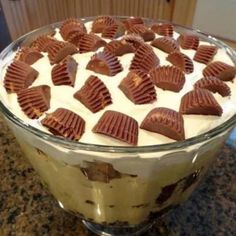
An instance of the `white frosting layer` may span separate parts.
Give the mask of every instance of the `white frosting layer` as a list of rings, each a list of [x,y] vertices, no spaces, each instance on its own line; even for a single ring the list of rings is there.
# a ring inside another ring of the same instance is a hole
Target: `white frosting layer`
[[[182,95],[193,89],[193,84],[198,80],[202,78],[202,71],[205,67],[205,64],[198,63],[194,61],[194,72],[186,76],[186,82],[183,88],[178,94],[170,91],[165,91],[156,87],[157,97],[157,101],[151,104],[141,105],[135,105],[128,99],[118,87],[122,79],[127,75],[130,64],[134,54],[127,54],[119,58],[124,70],[113,77],[104,76],[85,69],[87,64],[94,52],[79,54],[72,55],[79,64],[74,87],[66,86],[54,86],[51,79],[51,71],[52,67],[49,62],[47,54],[31,66],[39,72],[39,76],[31,86],[46,84],[51,87],[51,101],[50,108],[47,113],[52,112],[61,107],[71,110],[83,117],[86,122],[85,132],[79,142],[106,145],[127,145],[115,139],[102,135],[93,133],[92,129],[106,109],[122,112],[136,119],[140,125],[142,121],[150,110],[156,107],[166,107],[178,111]],[[213,94],[223,109],[223,114],[221,117],[213,116],[191,115],[184,115],[184,120],[185,134],[186,138],[190,138],[200,134],[206,132],[222,123],[231,117],[236,111],[236,83],[226,82],[231,90],[231,96],[222,98],[219,94]],[[113,104],[108,106],[104,109],[94,114],[81,103],[77,100],[73,98],[73,94],[81,88],[90,75],[97,75],[104,83],[108,88],[112,97]],[[3,84],[3,79],[5,74],[6,66],[2,74],[0,90],[1,98],[4,103],[14,114],[25,122],[48,133],[48,130],[42,126],[40,122],[45,116],[44,114],[39,120],[31,120],[24,114],[18,104],[16,94],[7,94]],[[139,129],[139,139],[138,146],[161,144],[172,142],[174,141],[162,135]],[[219,49],[214,58],[214,62],[218,60],[233,65],[232,61],[223,49]],[[164,59],[169,55],[153,47],[155,52],[158,56],[162,65],[170,65],[170,63]],[[184,50],[180,50],[191,58],[193,58],[195,50]],[[57,32],[55,37],[61,40],[61,35]],[[91,24],[87,22],[86,26],[89,30]],[[179,34],[175,33],[174,37],[177,38]],[[205,41],[199,44],[207,44]],[[12,57],[7,60],[12,60]]]

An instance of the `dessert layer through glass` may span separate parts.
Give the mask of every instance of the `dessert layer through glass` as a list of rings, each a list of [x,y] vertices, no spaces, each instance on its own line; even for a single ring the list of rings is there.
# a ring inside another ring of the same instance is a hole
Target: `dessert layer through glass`
[[[183,141],[154,145],[133,147],[127,146],[107,146],[71,141],[51,135],[36,128],[27,122],[20,119],[4,102],[2,93],[0,106],[9,126],[15,135],[26,156],[40,176],[45,184],[64,209],[92,222],[104,225],[117,226],[121,227],[138,225],[146,222],[150,222],[181,203],[187,199],[198,184],[202,180],[208,169],[214,161],[217,153],[235,124],[235,118],[234,111],[222,122],[216,127],[204,133]],[[51,30],[58,25],[53,25],[35,31],[19,39],[3,51],[1,55],[1,69],[4,69],[18,47],[29,43],[38,35]],[[180,26],[175,26],[180,33],[189,33],[193,32],[203,39],[219,47],[233,64],[235,63],[235,53],[224,44],[210,37]],[[90,17],[84,21],[91,21]],[[206,115],[203,119],[209,119]],[[150,23],[155,21],[146,20]],[[187,129],[191,129],[191,124]]]

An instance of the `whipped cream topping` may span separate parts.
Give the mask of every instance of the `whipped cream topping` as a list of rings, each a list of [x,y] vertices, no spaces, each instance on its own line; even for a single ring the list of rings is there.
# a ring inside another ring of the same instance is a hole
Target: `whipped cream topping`
[[[203,77],[202,72],[206,65],[193,61],[194,65],[194,72],[190,74],[185,74],[186,81],[182,90],[178,93],[165,90],[155,87],[157,95],[157,100],[150,104],[136,105],[131,102],[118,87],[122,79],[128,74],[130,64],[134,55],[133,53],[127,54],[118,58],[123,67],[123,71],[112,77],[98,74],[92,71],[86,70],[86,66],[94,52],[80,54],[78,53],[72,56],[79,63],[74,87],[68,86],[54,86],[52,82],[51,75],[52,67],[45,52],[43,57],[31,66],[39,72],[38,77],[31,86],[44,85],[49,85],[51,88],[51,95],[50,108],[46,113],[50,113],[59,108],[66,108],[80,115],[86,121],[85,132],[79,142],[94,144],[124,146],[129,145],[107,136],[93,133],[92,129],[106,110],[112,110],[124,113],[134,118],[140,125],[143,120],[149,111],[157,107],[166,107],[178,111],[179,109],[181,98],[184,94],[193,89],[194,83]],[[184,121],[185,135],[186,139],[204,133],[226,121],[236,113],[236,84],[234,80],[233,82],[224,82],[231,88],[231,96],[223,97],[217,93],[213,94],[216,99],[223,109],[223,113],[221,117],[216,116],[196,115],[184,115]],[[95,75],[104,82],[111,94],[113,103],[102,110],[94,114],[81,103],[73,97],[74,93],[78,91],[84,84],[90,75]],[[9,110],[26,123],[45,132],[50,133],[47,129],[41,125],[40,121],[45,117],[45,114],[38,119],[34,120],[28,118],[21,109],[17,101],[17,95],[14,93],[8,95],[3,85],[3,80],[7,69],[6,65],[1,76],[0,96],[2,101]],[[162,135],[141,129],[139,131],[138,146],[153,145],[174,142],[174,140]],[[230,65],[234,65],[232,61],[224,49],[218,49],[217,53],[214,57],[213,61],[221,61]],[[154,51],[160,60],[160,65],[171,65],[166,59],[168,54],[158,49],[153,47]],[[196,50],[187,50],[179,49],[193,60]],[[14,53],[2,63],[3,65],[11,62],[15,54]],[[55,37],[59,40],[63,40],[57,29]],[[91,21],[85,24],[89,33],[91,26]],[[209,45],[209,43],[200,41],[200,45],[204,44]],[[175,39],[180,35],[175,32],[174,37]],[[102,47],[97,51],[103,51]],[[156,35],[156,38],[162,36]],[[107,42],[111,41],[106,39]]]

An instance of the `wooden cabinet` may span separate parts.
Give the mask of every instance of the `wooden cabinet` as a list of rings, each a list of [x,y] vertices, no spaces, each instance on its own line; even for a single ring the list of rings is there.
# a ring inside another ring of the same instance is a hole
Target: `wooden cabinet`
[[[69,17],[76,17],[95,16],[103,14],[118,15],[128,15],[148,17],[158,19],[164,19],[171,20],[178,19],[180,24],[186,22],[180,22],[185,20],[184,15],[181,9],[184,5],[185,11],[189,6],[193,8],[196,0],[1,0],[2,6],[8,26],[11,37],[13,40],[31,30],[50,23],[62,20]],[[175,10],[181,11],[181,18]],[[192,6],[189,5],[189,1],[193,3]]]

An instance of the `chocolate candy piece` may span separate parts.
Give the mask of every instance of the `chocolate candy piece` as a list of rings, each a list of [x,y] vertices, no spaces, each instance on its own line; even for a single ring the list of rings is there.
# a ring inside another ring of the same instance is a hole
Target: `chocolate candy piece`
[[[164,90],[169,90],[174,92],[178,92],[183,88],[185,81],[185,76],[183,72],[178,68],[174,66],[163,66],[153,69],[150,73],[150,75],[151,79],[156,86],[163,89]]]
[[[60,62],[61,61],[69,55],[71,55],[77,52],[77,48],[71,43],[58,41],[51,44],[47,47],[48,55],[49,59],[51,64],[55,64]]]
[[[167,108],[161,107],[159,108],[155,108],[148,113],[148,114],[143,121],[140,127],[143,129],[153,132],[158,133],[170,138],[178,141],[183,140],[185,139],[184,126],[184,121],[182,115],[178,112],[174,110]]]
[[[26,47],[22,47],[17,53],[14,59],[17,60],[24,62],[27,64],[31,65],[35,63],[38,60],[44,56],[35,48]]]
[[[98,36],[94,34],[90,33],[91,34],[84,34],[81,38],[78,44],[79,49],[80,53],[90,52],[93,51],[97,51],[97,49],[106,45],[106,42],[103,40]]]
[[[172,64],[179,68],[183,71],[188,74],[192,73],[194,69],[194,66],[192,60],[186,55],[180,52],[175,51],[167,56],[166,60],[170,62]]]
[[[135,53],[135,54],[133,58],[129,69],[132,70],[142,70],[147,73],[152,69],[158,66],[160,61],[159,60],[159,59],[154,52],[151,46],[150,46],[146,44],[141,45]]]
[[[92,32],[97,33],[102,33],[102,32],[104,29],[105,28],[112,25],[116,23],[115,19],[114,19],[110,16],[101,16],[97,17],[93,22],[92,27]]]
[[[46,111],[50,108],[50,100],[51,96],[50,91],[50,87],[46,85],[39,85],[41,86],[37,86],[20,90],[17,94],[17,100],[22,110],[28,117],[32,119],[36,119],[38,118]]]
[[[86,69],[93,71],[97,73],[109,76],[113,76],[122,71],[123,70],[122,66],[119,61],[117,57],[107,51],[102,51],[104,52],[99,52],[92,56],[90,61],[89,62],[86,67]]]
[[[224,81],[229,81],[233,80],[236,74],[236,68],[233,66],[232,66],[220,61],[216,61],[211,63],[204,68],[203,73],[204,77],[213,76],[218,78]]]
[[[65,20],[61,26],[60,29],[60,33],[63,39],[70,42],[74,44],[78,43],[78,40],[81,36],[87,32],[87,31],[83,23],[83,22],[78,19],[74,18],[70,18],[66,20]]]
[[[140,25],[144,24],[144,22],[142,18],[138,17],[132,17],[134,18],[129,18],[123,21],[123,22],[125,26],[126,30],[128,30],[134,26],[135,25],[142,24]]]
[[[119,86],[119,87],[123,92],[126,96],[128,98],[134,103],[137,104],[145,104],[154,102],[156,99],[156,92],[154,86],[154,85],[146,73],[140,70],[134,70],[129,72],[127,76],[122,80]]]
[[[130,35],[125,35],[122,39],[121,41],[123,42],[123,41],[130,44],[137,50],[140,46],[144,45],[144,41],[142,37],[138,35],[134,34],[128,34]]]
[[[83,134],[85,129],[85,122],[83,118],[82,118],[77,114],[67,109],[63,108],[57,108],[53,113],[47,114],[45,118],[41,121],[42,125],[48,128],[50,132],[54,134],[55,135],[61,136],[68,139],[73,140],[79,140]]]
[[[67,57],[67,58],[58,64],[53,67],[51,72],[52,80],[54,85],[68,85],[73,87],[75,82],[76,75],[78,63],[70,56]]]
[[[121,56],[128,53],[132,53],[136,50],[135,49],[132,45],[132,44],[125,42],[127,41],[121,40],[114,40],[110,42],[104,47],[104,51],[107,51],[115,55],[116,56]]]
[[[223,111],[221,107],[211,93],[211,92],[205,89],[197,89],[191,91],[187,93],[181,98],[180,111],[183,114],[188,114],[207,115],[212,115],[221,116]]]
[[[198,61],[196,62],[207,64],[211,61],[212,61],[214,56],[217,52],[217,48],[216,46],[204,45],[200,45],[197,50],[194,56],[193,60]]]
[[[142,24],[138,24],[133,26],[128,30],[128,34],[136,34],[141,36],[144,40],[145,41],[151,41],[155,38],[155,34],[152,30],[148,29],[145,25]]]
[[[171,37],[173,36],[173,25],[169,23],[160,23],[158,24],[156,23],[151,26],[151,30],[160,35]]]
[[[43,36],[39,36],[36,40],[32,42],[31,47],[41,52],[45,52],[47,51],[47,47],[52,43],[57,42],[59,41],[54,38],[47,35],[41,35]]]
[[[87,107],[91,112],[95,113],[101,110],[105,107],[110,104],[112,104],[112,101],[111,96],[109,91],[103,82],[97,77],[92,75],[86,81],[82,88],[74,94],[74,97]]]
[[[137,145],[138,139],[138,124],[136,120],[131,117],[119,112],[115,111],[107,110],[109,111],[105,111],[101,118],[99,119],[98,123],[94,126],[93,131],[95,133],[103,134],[125,142],[132,145]]]
[[[123,24],[119,22],[116,22],[116,23],[110,26],[105,27],[102,32],[102,37],[104,38],[113,39],[121,37],[125,33],[125,29]]]
[[[197,50],[199,43],[199,37],[195,35],[190,34],[186,34],[184,35],[180,35],[177,40],[180,46],[184,49],[192,49]]]
[[[38,72],[29,65],[24,62],[20,61],[13,61],[8,67],[5,75],[4,82],[4,88],[5,86],[7,92],[10,93],[16,92],[20,91],[20,90],[28,87],[34,82],[38,75]]]
[[[206,77],[199,80],[194,84],[194,88],[197,89],[206,89],[214,93],[218,92],[221,96],[226,97],[224,96],[229,96],[231,92],[229,86],[221,80],[216,77],[210,76],[211,77]]]
[[[165,36],[167,37],[161,37],[156,39],[151,42],[151,45],[167,53],[170,53],[175,51],[179,51],[179,46],[176,40],[170,37]]]

